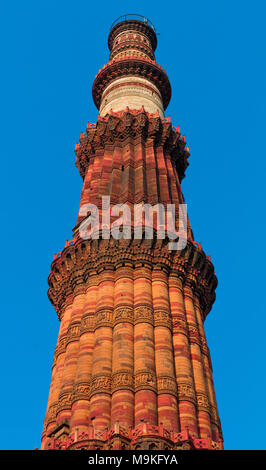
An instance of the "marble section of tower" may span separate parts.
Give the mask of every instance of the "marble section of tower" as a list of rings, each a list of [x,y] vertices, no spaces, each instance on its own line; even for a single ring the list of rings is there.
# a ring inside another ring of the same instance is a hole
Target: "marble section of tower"
[[[61,323],[54,355],[51,383],[42,439],[42,449],[222,449],[222,433],[218,414],[212,375],[212,366],[204,330],[204,321],[214,302],[217,280],[210,259],[194,239],[188,222],[188,244],[182,251],[169,251],[168,240],[157,237],[159,226],[154,226],[154,239],[104,239],[101,224],[98,238],[85,240],[81,238],[79,229],[87,214],[81,209],[88,204],[94,204],[102,210],[102,196],[110,196],[111,207],[117,203],[126,204],[131,208],[136,204],[175,204],[177,215],[184,200],[180,184],[185,174],[189,152],[184,137],[164,114],[171,96],[171,87],[166,73],[155,61],[154,53],[157,43],[157,36],[151,23],[141,18],[123,18],[111,28],[108,43],[111,52],[109,62],[97,73],[93,86],[93,99],[99,111],[98,123],[88,124],[75,149],[77,167],[83,180],[79,213],[71,242],[67,241],[63,250],[55,255],[49,278],[49,296]]]

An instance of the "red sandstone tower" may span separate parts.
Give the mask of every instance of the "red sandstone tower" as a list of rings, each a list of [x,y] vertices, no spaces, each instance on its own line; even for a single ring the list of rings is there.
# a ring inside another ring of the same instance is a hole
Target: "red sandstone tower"
[[[104,238],[103,233],[104,225],[100,223],[98,238],[83,239],[80,235],[80,227],[88,215],[84,209],[87,204],[95,204],[102,213],[102,196],[110,196],[111,208],[116,204],[126,204],[131,208],[137,204],[174,204],[177,216],[184,200],[180,185],[185,173],[189,153],[184,136],[163,115],[171,96],[171,87],[165,71],[156,63],[154,55],[157,39],[154,27],[145,18],[128,15],[113,23],[108,40],[110,60],[96,75],[92,91],[95,104],[100,111],[97,123],[88,125],[75,149],[77,166],[83,179],[79,216],[73,232],[73,240],[67,241],[62,252],[55,255],[49,278],[49,297],[57,312],[61,324],[54,356],[51,384],[42,438],[42,449],[222,449],[222,435],[213,386],[211,361],[203,326],[204,321],[214,301],[217,282],[212,263],[202,250],[200,243],[196,243],[188,222],[188,241],[186,247],[178,251],[168,250],[169,239],[158,237],[158,225],[154,227],[152,239]]]

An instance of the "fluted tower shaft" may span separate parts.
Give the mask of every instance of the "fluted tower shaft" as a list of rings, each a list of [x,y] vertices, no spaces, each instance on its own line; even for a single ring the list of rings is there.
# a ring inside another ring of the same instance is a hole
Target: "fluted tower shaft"
[[[56,310],[61,323],[54,358],[51,384],[42,438],[42,449],[182,449],[222,449],[222,435],[213,385],[211,360],[204,331],[204,321],[215,299],[216,278],[210,258],[194,240],[189,221],[187,221],[187,243],[181,249],[169,250],[169,235],[160,237],[163,224],[155,218],[151,220],[152,237],[146,237],[144,228],[145,217],[141,219],[139,237],[134,237],[135,220],[132,216],[136,207],[151,206],[174,207],[175,220],[174,231],[180,228],[177,221],[184,203],[181,185],[188,164],[189,150],[179,128],[173,126],[169,118],[165,118],[164,113],[171,96],[171,87],[165,71],[156,63],[154,54],[157,43],[156,31],[148,20],[129,16],[122,18],[112,26],[108,40],[110,60],[96,75],[92,92],[99,114],[97,123],[89,123],[76,146],[76,165],[83,180],[80,205],[72,240],[66,242],[64,249],[54,257],[49,278],[49,297]],[[110,224],[115,224],[124,206],[128,208],[125,225],[129,236],[106,236],[105,204],[109,201]],[[84,236],[93,205],[98,209],[99,225],[90,237]]]

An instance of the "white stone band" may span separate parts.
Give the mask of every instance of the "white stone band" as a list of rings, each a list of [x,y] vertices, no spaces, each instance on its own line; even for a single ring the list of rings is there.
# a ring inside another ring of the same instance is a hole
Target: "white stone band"
[[[102,96],[101,104],[99,113],[102,117],[109,113],[111,109],[115,112],[123,110],[127,107],[131,109],[140,109],[143,105],[146,112],[155,113],[158,109],[160,117],[164,117],[164,111],[161,94],[157,87],[151,82],[149,80],[134,76],[127,76],[112,81],[106,88]]]

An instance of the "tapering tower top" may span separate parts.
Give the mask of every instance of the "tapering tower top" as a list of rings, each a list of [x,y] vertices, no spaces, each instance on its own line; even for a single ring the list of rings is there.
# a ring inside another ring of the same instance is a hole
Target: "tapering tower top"
[[[125,15],[120,17],[112,24],[108,39],[108,46],[111,52],[110,59],[114,57],[115,53],[119,51],[133,48],[138,50],[140,56],[143,54],[154,60],[154,52],[157,46],[157,37],[155,28],[147,18],[139,15]],[[129,41],[126,34],[130,29],[137,36]],[[116,47],[114,47],[114,40],[116,43]]]
[[[104,116],[112,111],[117,112],[127,108],[134,109],[140,109],[142,106],[148,113],[154,113],[159,112],[160,117],[164,117],[164,111],[168,105],[171,97],[171,87],[166,72],[156,63],[154,54],[157,44],[157,38],[155,29],[151,22],[143,16],[137,15],[125,15],[117,19],[112,25],[108,39],[108,45],[111,52],[108,64],[103,67],[97,74],[94,82],[92,91],[95,104],[98,109],[101,116]]]

